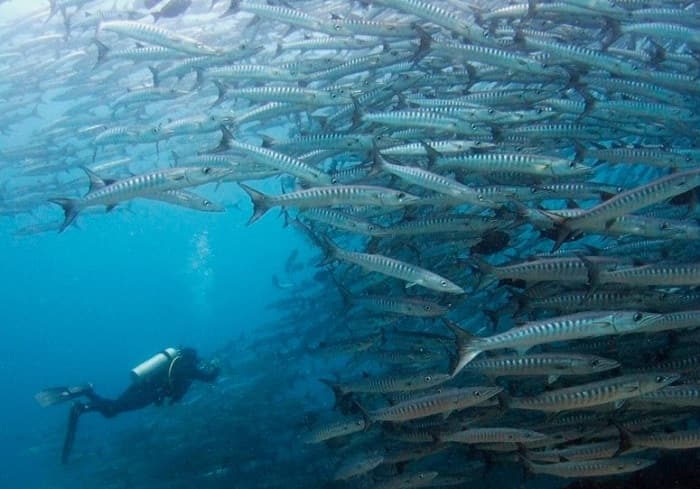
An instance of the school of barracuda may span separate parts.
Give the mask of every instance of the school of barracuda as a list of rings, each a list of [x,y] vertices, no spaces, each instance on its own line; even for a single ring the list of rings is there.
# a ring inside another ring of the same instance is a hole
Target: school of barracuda
[[[322,252],[321,289],[278,281],[290,298],[270,305],[283,311],[278,334],[303,339],[287,349],[281,370],[309,355],[316,367],[297,372],[307,384],[328,385],[336,400],[317,395],[316,422],[288,450],[325,443],[316,453],[322,468],[313,476],[328,486],[393,488],[459,486],[506,465],[565,479],[627,474],[652,466],[664,451],[700,448],[697,410],[700,405],[700,335],[700,227],[695,197],[700,178],[700,13],[692,2],[645,0],[570,0],[518,3],[413,0],[183,1],[110,2],[54,0],[41,11],[2,27],[0,34],[0,128],[7,143],[0,149],[0,212],[17,220],[19,236],[42,232],[89,233],[89,222],[114,216],[94,214],[141,198],[204,212],[224,211],[232,195],[249,196],[252,208],[230,209],[221,219],[258,221],[269,209],[281,207],[288,233],[300,233]],[[31,124],[30,140],[11,145],[13,130]],[[280,358],[263,367],[280,371]],[[87,223],[82,231],[71,225],[77,219]]]

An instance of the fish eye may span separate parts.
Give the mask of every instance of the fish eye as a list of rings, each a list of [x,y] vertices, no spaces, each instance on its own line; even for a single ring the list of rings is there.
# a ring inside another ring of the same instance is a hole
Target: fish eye
[[[338,183],[338,181],[336,177],[332,177],[331,179],[331,183],[334,184]]]
[[[576,161],[572,161],[569,163],[569,167],[571,168],[575,168],[577,165]]]
[[[633,318],[632,318],[634,322],[636,322],[640,321],[643,317],[642,313],[638,312],[634,314]]]
[[[153,134],[157,134],[159,132],[159,128],[157,127],[155,127],[151,129],[151,131]]]
[[[446,287],[447,286],[447,282],[446,280],[442,280],[441,279],[440,284],[442,287]]]
[[[660,229],[663,230],[667,230],[669,228],[669,224],[667,222],[663,222],[660,226]]]
[[[666,379],[666,377],[660,375],[656,377],[655,380],[656,383],[663,383]]]
[[[494,109],[493,108],[489,108],[487,111],[487,113],[491,115],[492,114],[494,113]]]
[[[356,420],[356,425],[358,426],[362,426],[364,425],[364,421],[362,420],[358,420],[357,422]]]
[[[481,392],[479,391],[475,391],[474,394],[475,397],[479,397],[481,396]]]
[[[400,199],[404,199],[406,196],[407,195],[403,192],[399,192],[397,196]]]
[[[430,312],[432,309],[430,305],[426,305],[425,307],[424,305],[424,310],[428,312]]]
[[[428,375],[429,376],[427,376],[424,378],[425,382],[430,382],[432,379],[432,377]]]
[[[600,363],[600,361],[596,359],[591,362],[591,365],[594,366],[594,367],[599,365]]]
[[[425,475],[424,477],[424,474],[420,474],[419,477],[419,479],[424,479]]]
[[[375,227],[374,226],[370,224],[370,225],[367,226],[367,229],[370,231],[374,231],[375,229]]]
[[[331,93],[330,95],[332,99],[335,99],[337,96],[337,94],[335,93]]]
[[[206,167],[202,169],[202,172],[206,175],[210,174],[212,170],[211,167]]]
[[[204,200],[203,203],[204,207],[209,207],[211,206],[211,202],[207,200]]]
[[[340,31],[341,30],[341,26],[340,24],[336,24],[335,23],[334,28],[336,31]]]

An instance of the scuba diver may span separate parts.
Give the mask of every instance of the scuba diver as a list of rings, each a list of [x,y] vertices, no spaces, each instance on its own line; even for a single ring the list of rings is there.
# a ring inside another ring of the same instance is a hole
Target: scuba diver
[[[117,399],[108,399],[100,397],[94,392],[91,384],[72,387],[57,387],[44,390],[34,395],[37,402],[44,407],[83,397],[88,399],[84,401],[75,401],[69,413],[68,426],[62,454],[62,462],[66,464],[74,442],[77,425],[80,416],[85,413],[95,411],[108,419],[120,413],[143,408],[151,404],[160,405],[167,398],[171,404],[180,400],[187,391],[194,380],[213,382],[221,372],[217,361],[204,362],[199,359],[195,350],[191,348],[167,348],[131,370],[132,383]]]

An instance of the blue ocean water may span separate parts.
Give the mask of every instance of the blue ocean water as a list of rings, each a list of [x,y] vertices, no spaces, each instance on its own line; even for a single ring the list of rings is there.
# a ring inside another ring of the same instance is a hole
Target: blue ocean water
[[[48,190],[30,211],[9,211],[0,220],[0,254],[3,263],[0,290],[0,383],[3,387],[0,458],[0,488],[159,488],[374,487],[405,470],[401,462],[383,467],[376,475],[333,482],[334,471],[357,452],[376,447],[387,448],[387,458],[405,447],[390,438],[403,433],[391,426],[320,444],[305,444],[308,434],[324,421],[348,414],[361,420],[359,406],[335,406],[332,392],[317,379],[366,379],[400,370],[401,363],[444,371],[455,352],[451,336],[439,320],[377,314],[371,317],[349,315],[336,285],[356,286],[391,297],[425,298],[450,308],[450,317],[480,336],[508,328],[526,317],[507,293],[513,284],[483,292],[468,251],[483,242],[466,240],[451,243],[425,236],[385,242],[346,236],[329,227],[320,230],[343,248],[379,252],[432,268],[464,285],[469,294],[456,298],[346,266],[321,267],[322,248],[274,209],[253,225],[246,224],[253,211],[249,197],[233,183],[212,183],[196,188],[196,193],[226,206],[226,213],[201,213],[157,202],[135,199],[106,214],[84,215],[64,232],[14,236],[25,225],[61,220],[61,209],[47,200],[58,196]],[[82,416],[70,465],[60,462],[68,406],[40,408],[32,396],[43,387],[92,383],[99,395],[114,397],[130,384],[129,370],[166,346],[192,346],[205,358],[217,358],[223,373],[214,384],[195,383],[182,401],[171,406],[153,406],[107,420],[96,414]],[[696,121],[667,120],[638,107],[621,104],[626,111],[642,111],[642,128],[632,116],[602,106],[609,96],[623,103],[637,100],[593,86],[602,108],[589,128],[607,131],[594,141],[582,137],[590,153],[608,146],[681,151],[695,151]],[[569,483],[549,476],[525,476],[522,447],[512,448],[503,458],[454,447],[438,464],[448,477],[478,458],[484,469],[469,486],[548,489]],[[62,90],[53,86],[36,102],[39,118],[28,113],[0,136],[0,153],[40,140],[47,121],[57,122],[74,101],[51,102]],[[129,170],[135,173],[171,166],[173,146],[189,155],[217,144],[218,130],[172,143],[123,145],[123,153],[138,157]],[[484,252],[501,265],[549,252],[553,240],[533,226],[514,232],[521,218],[493,213],[512,240],[501,250]],[[613,187],[613,194],[671,173],[665,165],[616,166],[584,156],[594,167],[583,183]],[[76,177],[81,181],[72,194],[85,195],[88,180],[77,166],[90,163],[92,138],[70,135],[59,143],[80,148],[78,161],[67,160],[68,171],[49,171],[51,178],[5,178],[0,184],[1,196],[27,184],[52,185]],[[592,191],[594,197],[527,200],[541,182],[526,176],[496,175],[468,182],[475,185],[504,181],[515,184],[531,210],[586,207],[603,200],[605,192]],[[615,352],[629,370],[694,353],[697,343],[661,336],[662,345]],[[450,76],[473,76],[437,55],[446,83],[407,93],[416,104],[433,102],[434,91],[447,98],[466,95],[467,87],[453,86]],[[281,139],[310,127],[316,132],[333,109],[315,119],[301,115],[264,128],[264,136]],[[216,92],[211,85],[187,87],[208,103],[174,102],[158,121],[211,109]],[[652,260],[697,261],[696,238],[674,236]],[[572,159],[579,142],[532,138],[530,150]],[[662,204],[652,212],[696,226],[697,211],[691,206]],[[554,388],[539,381],[500,382],[511,395],[522,397]],[[85,51],[70,51],[66,58],[85,56],[78,68],[90,73],[95,50],[88,31],[76,35]],[[0,20],[29,15],[22,9],[47,8],[46,3],[13,1],[0,5]],[[370,359],[331,353],[334,346],[357,348],[363,337],[382,336],[370,349]],[[445,214],[410,210],[397,219],[381,213],[369,216],[387,226]],[[566,102],[584,103],[567,84],[554,88],[562,120],[570,122]],[[276,176],[251,185],[270,195],[291,190],[290,178]],[[572,257],[617,242],[618,236],[603,238],[589,235]],[[278,19],[271,23],[272,38],[299,40],[304,36]],[[347,9],[364,16],[365,3],[315,2],[328,10]],[[113,94],[123,95],[134,81],[151,81],[144,68],[131,78],[125,75]],[[511,151],[522,151],[518,137],[503,143],[497,127],[488,127],[494,142]],[[664,68],[674,75],[684,61],[695,74],[698,68],[680,51]],[[10,78],[14,97],[21,99],[39,87]],[[32,23],[37,35],[62,30],[59,13],[50,23]],[[583,40],[593,44],[599,27],[575,23]],[[330,172],[362,160],[342,157],[320,167]],[[431,196],[430,192],[379,176],[377,182]],[[406,131],[401,137],[422,142],[447,135]],[[3,162],[11,171],[38,163],[36,157]],[[483,69],[489,89],[501,83],[499,70]],[[487,415],[504,414],[506,396],[488,406]],[[390,396],[369,397],[373,409],[398,401]],[[534,120],[553,108],[513,111]],[[436,29],[437,53],[453,40]],[[387,113],[408,103],[399,97],[380,108]],[[212,16],[209,6],[195,3],[192,15]],[[160,25],[187,30],[189,17],[185,18]],[[508,421],[529,426],[536,419],[526,414]],[[398,50],[419,46],[412,39],[395,41]],[[371,82],[396,82],[390,69]],[[535,49],[514,47],[521,57],[534,56]],[[421,346],[425,338],[442,342],[432,350]],[[143,8],[141,1],[120,3],[118,8]],[[231,110],[250,107],[230,96]],[[681,284],[681,292],[695,293],[697,284]],[[81,12],[80,2],[64,1],[63,6]],[[410,71],[418,66],[413,58],[399,69]],[[113,122],[108,110],[91,116]],[[274,46],[266,45],[266,62],[272,62]],[[438,431],[432,431],[426,445],[437,444]],[[634,267],[647,262],[636,257],[624,266]],[[545,174],[544,183],[568,181]],[[266,39],[253,22],[245,27]],[[391,11],[384,21],[406,18]],[[128,111],[125,120],[146,123]],[[617,124],[626,130],[615,142]],[[527,91],[527,79],[514,90]],[[600,429],[612,427],[613,414]],[[661,87],[678,83],[662,78]],[[696,89],[689,96],[697,108]],[[311,71],[324,73],[322,62]],[[662,289],[672,297],[679,289]],[[101,102],[101,92],[88,94]],[[698,165],[690,156],[688,169]],[[537,124],[515,123],[516,128]]]
[[[190,345],[206,356],[240,335],[254,335],[274,320],[274,311],[267,311],[265,305],[279,294],[272,286],[272,275],[283,271],[288,252],[304,244],[289,233],[282,233],[280,221],[271,216],[251,229],[229,215],[202,215],[155,206],[144,212],[145,206],[136,213],[116,213],[108,220],[91,222],[89,232],[76,231],[60,236],[49,234],[19,240],[11,239],[13,223],[6,219],[2,250],[4,275],[13,279],[2,282],[3,322],[1,344],[0,380],[5,387],[3,402],[2,486],[7,487],[41,487],[30,482],[45,483],[48,467],[58,470],[60,441],[67,413],[65,409],[43,410],[34,402],[32,395],[44,386],[91,382],[106,396],[116,396],[129,382],[128,370],[167,345]],[[144,422],[152,414],[139,412],[109,422],[86,416],[79,437],[117,428],[120,424]]]

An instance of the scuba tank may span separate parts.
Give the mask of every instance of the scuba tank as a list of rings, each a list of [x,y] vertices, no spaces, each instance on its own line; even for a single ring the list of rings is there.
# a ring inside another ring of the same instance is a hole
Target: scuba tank
[[[173,348],[167,348],[140,364],[131,370],[132,380],[141,382],[154,380],[156,377],[169,378],[172,365],[180,358],[181,354],[180,350]]]

